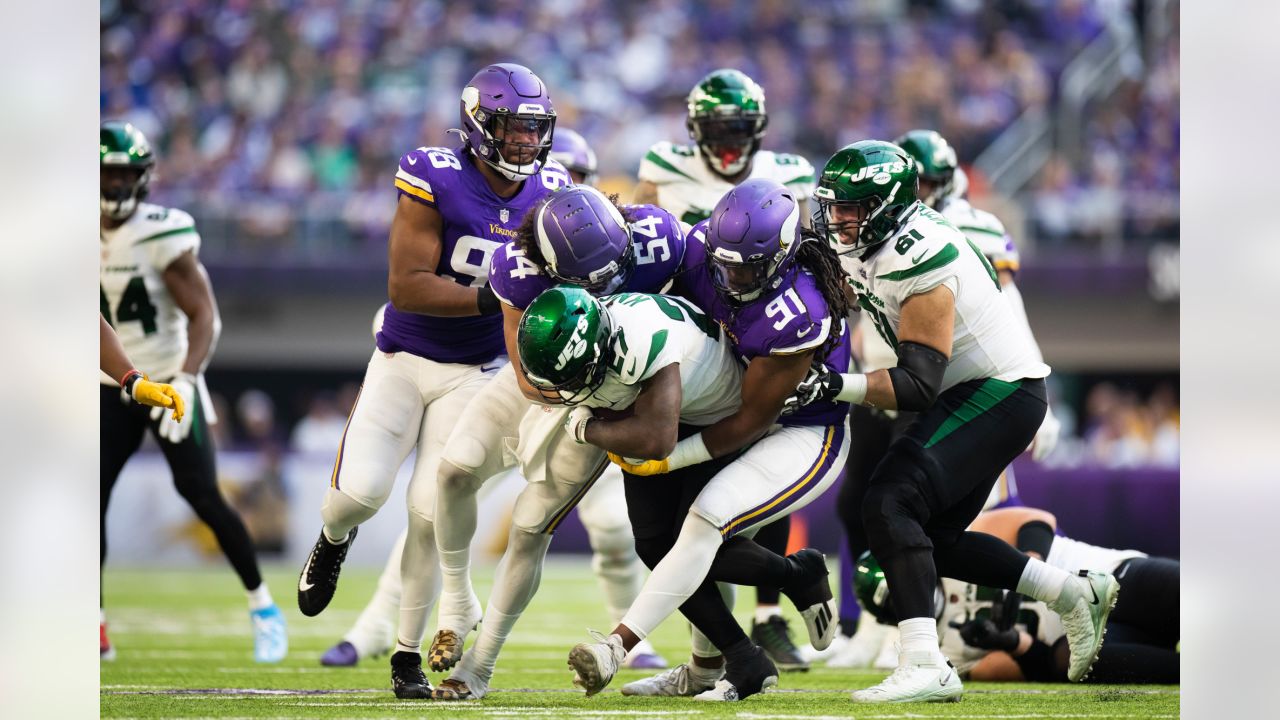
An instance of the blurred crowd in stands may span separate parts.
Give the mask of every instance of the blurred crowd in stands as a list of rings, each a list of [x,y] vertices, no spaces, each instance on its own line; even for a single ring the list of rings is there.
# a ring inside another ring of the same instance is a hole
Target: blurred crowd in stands
[[[206,238],[206,257],[290,262],[323,262],[330,256],[382,247],[396,197],[388,181],[398,155],[416,146],[452,144],[445,131],[457,125],[459,90],[487,62],[516,61],[532,67],[550,86],[562,126],[578,129],[595,145],[604,177],[627,183],[651,142],[685,139],[684,98],[700,76],[717,67],[739,67],[766,89],[770,121],[765,147],[801,153],[818,165],[844,143],[871,137],[891,138],[912,127],[938,128],[969,163],[1026,110],[1055,108],[1062,67],[1117,21],[1141,28],[1150,0],[809,0],[801,5],[785,0],[661,0],[634,4],[603,0],[254,0],[102,0],[101,103],[103,118],[128,118],[152,138],[160,154],[154,198],[193,210]],[[1113,96],[1084,110],[1082,150],[1052,155],[1020,199],[1032,242],[1065,245],[1118,236],[1136,240],[1177,237],[1179,126],[1178,46],[1175,8],[1173,31],[1145,44]],[[974,177],[974,193],[983,192],[982,177]]]

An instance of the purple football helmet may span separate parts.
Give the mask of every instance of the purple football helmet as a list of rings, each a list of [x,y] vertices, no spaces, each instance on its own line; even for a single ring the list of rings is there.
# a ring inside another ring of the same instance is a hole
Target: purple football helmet
[[[578,286],[597,296],[609,295],[618,291],[628,280],[635,263],[630,230],[623,216],[611,200],[598,190],[588,185],[571,185],[556,191],[539,209],[536,221],[536,241],[545,262],[544,272],[559,282]]]
[[[799,206],[792,191],[776,181],[760,178],[745,181],[723,196],[712,211],[706,236],[707,269],[717,293],[731,304],[742,304],[755,300],[763,293],[779,286],[795,262],[792,249],[798,245],[801,233]]]
[[[488,65],[472,78],[462,92],[461,101],[462,133],[474,154],[511,181],[519,181],[536,173],[550,152],[556,115],[544,83],[528,68],[511,62]]]
[[[577,132],[568,128],[559,128],[555,134],[550,154],[551,158],[557,160],[571,173],[575,173],[582,176],[582,180],[575,180],[576,183],[593,185],[596,179],[597,171],[597,160],[595,154],[585,139]]]

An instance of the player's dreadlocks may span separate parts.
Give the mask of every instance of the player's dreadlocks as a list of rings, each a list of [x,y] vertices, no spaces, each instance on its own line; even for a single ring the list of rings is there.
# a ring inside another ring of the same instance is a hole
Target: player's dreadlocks
[[[803,229],[800,243],[796,250],[797,263],[809,270],[814,276],[832,319],[832,330],[827,340],[819,349],[816,356],[819,361],[824,360],[840,341],[839,323],[845,321],[852,309],[844,290],[847,283],[845,275],[837,256],[826,240],[812,230]]]
[[[516,236],[513,241],[517,248],[524,251],[526,258],[539,268],[545,268],[547,263],[541,252],[537,242],[537,230],[536,226],[537,218],[543,206],[553,198],[555,194],[546,196],[542,201],[535,204],[528,210],[516,232]],[[619,204],[619,194],[613,193],[606,196],[620,212],[625,222],[629,224],[635,221],[636,217],[635,206]]]

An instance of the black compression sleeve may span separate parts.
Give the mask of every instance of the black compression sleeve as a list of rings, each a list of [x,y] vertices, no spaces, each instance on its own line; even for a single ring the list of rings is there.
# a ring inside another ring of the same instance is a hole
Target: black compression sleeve
[[[902,411],[919,412],[927,409],[935,402],[940,389],[949,358],[931,347],[909,341],[905,341],[898,344],[898,365],[887,370],[895,393],[897,409]]]
[[[1023,553],[1032,551],[1039,553],[1041,559],[1047,559],[1054,537],[1054,529],[1044,521],[1036,520],[1025,523],[1018,529],[1016,539],[1016,548]]]
[[[480,288],[478,292],[477,302],[480,316],[487,316],[502,313],[501,304],[493,290],[487,285]]]

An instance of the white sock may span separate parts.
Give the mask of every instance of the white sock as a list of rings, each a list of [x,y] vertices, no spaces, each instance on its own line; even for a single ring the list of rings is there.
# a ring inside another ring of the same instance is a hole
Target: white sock
[[[768,621],[775,616],[781,616],[780,606],[775,604],[758,604],[755,611],[755,618],[756,623],[762,624]]]
[[[247,591],[249,606],[250,611],[262,610],[274,605],[273,599],[265,582],[262,582],[257,588]]]
[[[1029,558],[1016,588],[1017,592],[1052,605],[1059,597],[1070,574],[1063,570],[1049,565],[1041,560],[1034,558]]]
[[[647,636],[664,620],[676,611],[692,594],[705,579],[716,554],[723,542],[719,529],[700,516],[690,513],[686,518],[675,545],[653,570],[639,595],[622,622],[641,639]]]
[[[900,631],[900,645],[903,653],[916,652],[940,653],[936,622],[933,618],[921,617],[907,619],[899,622],[898,627]]]
[[[354,645],[362,658],[377,652],[384,652],[391,635],[397,627],[402,589],[400,572],[404,547],[408,531],[406,527],[397,540],[380,575],[376,591],[355,622],[342,638]]]
[[[488,604],[480,626],[480,632],[474,644],[464,656],[461,664],[470,672],[486,681],[492,677],[498,656],[514,625],[526,608],[539,586],[544,557],[551,540],[551,535],[532,533],[513,528],[509,533],[508,546],[498,566]]]
[[[439,571],[433,524],[416,512],[410,511],[407,532],[401,560],[401,580],[400,617],[397,649],[413,652],[419,652],[431,612],[440,594]]]

